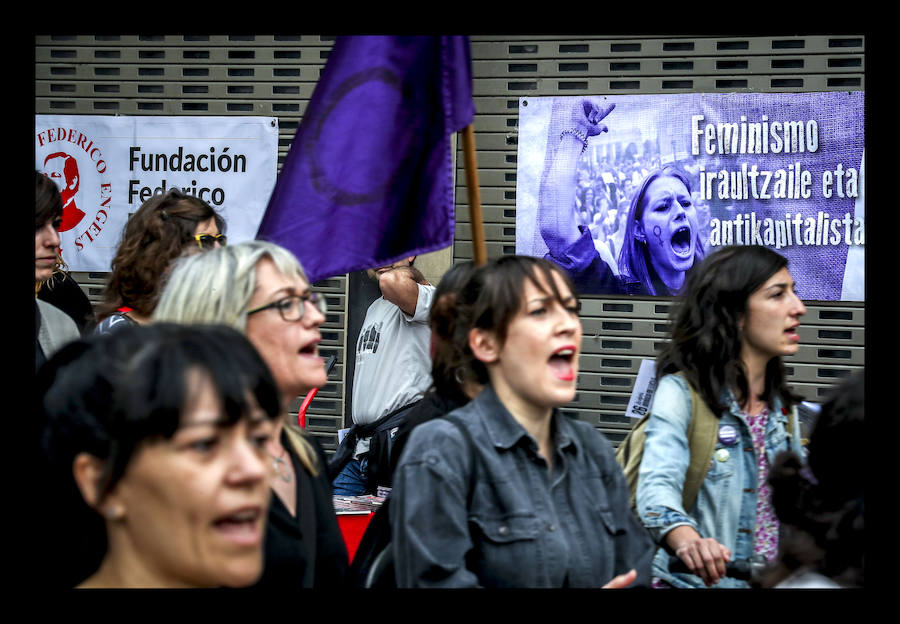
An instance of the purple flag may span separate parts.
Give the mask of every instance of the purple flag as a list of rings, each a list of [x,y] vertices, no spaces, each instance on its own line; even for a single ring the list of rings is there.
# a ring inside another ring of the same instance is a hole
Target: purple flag
[[[345,36],[336,40],[284,163],[256,236],[291,249],[304,266],[311,282],[359,270],[390,264],[400,258],[448,247],[453,241],[454,219],[450,135],[471,123],[474,115],[470,53],[468,36]]]

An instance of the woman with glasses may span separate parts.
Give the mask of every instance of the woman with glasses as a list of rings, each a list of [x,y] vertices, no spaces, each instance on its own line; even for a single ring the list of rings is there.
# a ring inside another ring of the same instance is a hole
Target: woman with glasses
[[[173,260],[182,255],[215,248],[226,244],[224,219],[206,201],[172,188],[165,194],[154,194],[127,220],[118,249],[112,263],[112,270],[105,289],[103,302],[98,309],[99,322],[96,333],[108,333],[121,324],[145,324],[151,316],[159,296],[165,276]]]
[[[244,332],[271,370],[281,393],[283,418],[266,447],[272,457],[275,473],[271,485],[274,495],[267,522],[264,571],[257,587],[343,587],[348,570],[348,557],[333,508],[331,485],[326,473],[327,459],[316,441],[290,421],[289,406],[297,398],[326,383],[327,374],[317,346],[321,339],[319,327],[325,321],[325,300],[311,290],[303,268],[291,253],[276,245],[261,241],[250,241],[177,260],[153,315],[153,320],[197,324],[225,324]]]

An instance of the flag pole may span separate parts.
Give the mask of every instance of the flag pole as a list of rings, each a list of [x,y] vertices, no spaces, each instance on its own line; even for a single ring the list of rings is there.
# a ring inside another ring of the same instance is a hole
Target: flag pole
[[[474,251],[474,262],[476,266],[484,265],[487,259],[483,228],[480,195],[476,159],[474,132],[474,124],[470,124],[464,128],[462,133],[467,189],[472,236]]]

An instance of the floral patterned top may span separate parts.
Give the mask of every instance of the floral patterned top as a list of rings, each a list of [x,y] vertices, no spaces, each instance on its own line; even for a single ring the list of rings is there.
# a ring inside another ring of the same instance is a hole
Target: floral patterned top
[[[771,563],[776,558],[778,550],[778,543],[779,525],[771,501],[771,493],[767,478],[769,469],[769,464],[765,449],[765,432],[769,414],[768,407],[764,407],[763,411],[756,415],[742,413],[750,428],[757,460],[757,499],[756,520],[754,540],[754,553],[762,556]]]

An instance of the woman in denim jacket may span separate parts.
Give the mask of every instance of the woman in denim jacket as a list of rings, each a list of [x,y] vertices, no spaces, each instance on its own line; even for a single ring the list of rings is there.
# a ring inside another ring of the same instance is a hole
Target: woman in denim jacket
[[[671,339],[657,358],[658,384],[646,430],[644,452],[639,473],[636,502],[641,521],[661,547],[653,563],[654,587],[747,587],[746,582],[725,576],[727,562],[752,558],[772,561],[777,553],[778,523],[771,505],[767,481],[768,468],[778,453],[791,448],[800,453],[799,434],[792,437],[786,432],[789,415],[797,398],[786,387],[782,357],[797,353],[799,340],[797,328],[806,308],[795,292],[785,257],[761,246],[726,247],[704,260],[697,274],[691,277],[683,299],[673,312]],[[720,420],[714,455],[693,509],[683,509],[682,497],[685,471],[690,461],[687,432],[691,413],[690,383]],[[678,559],[693,573],[672,570]]]
[[[446,416],[419,425],[412,432],[394,475],[390,516],[398,587],[598,587],[649,586],[654,545],[629,509],[627,485],[609,444],[592,425],[563,416],[557,409],[574,398],[582,333],[577,296],[568,277],[550,261],[523,256],[505,256],[478,268],[460,292],[457,305],[460,320],[453,336],[461,360],[455,374],[485,385],[478,397]]]

